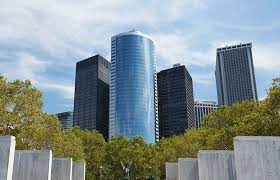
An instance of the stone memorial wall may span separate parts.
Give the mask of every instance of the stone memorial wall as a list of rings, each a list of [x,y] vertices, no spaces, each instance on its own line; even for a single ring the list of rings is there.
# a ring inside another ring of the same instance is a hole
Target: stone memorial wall
[[[12,136],[0,136],[0,180],[12,180],[13,167],[15,148],[15,138]]]
[[[237,176],[238,180],[280,180],[280,137],[265,137],[239,136],[234,138],[234,148],[236,160],[236,166]]]
[[[236,180],[236,171],[235,164],[234,151],[199,151],[198,154],[198,162],[199,176],[199,180]]]
[[[56,158],[52,156],[52,151],[48,150],[15,150],[16,141],[14,136],[0,136],[0,180],[85,180],[85,164],[76,163],[72,162],[72,158]]]
[[[198,169],[198,162],[197,158],[179,158],[178,161],[178,180],[199,180]]]
[[[167,162],[166,165],[166,179],[171,180],[177,180],[178,178],[178,168],[177,163],[171,163]]]

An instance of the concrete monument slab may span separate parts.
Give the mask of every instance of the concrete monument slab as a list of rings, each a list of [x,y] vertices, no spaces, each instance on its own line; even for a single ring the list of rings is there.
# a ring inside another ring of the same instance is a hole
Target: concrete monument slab
[[[179,158],[178,161],[177,166],[178,164],[178,180],[199,180],[198,169],[198,159],[196,158]]]
[[[72,180],[85,180],[85,164],[83,163],[77,163],[73,162],[72,171]]]
[[[51,176],[52,158],[52,151],[45,150],[31,151],[16,150],[15,153],[14,165],[13,174],[13,180],[51,180]]]
[[[171,163],[167,162],[166,165],[166,179],[169,180],[177,180],[178,178],[178,167],[177,163]]]
[[[280,180],[280,137],[243,136],[237,136],[234,140],[234,146],[237,175],[238,180]]]
[[[52,158],[52,167],[51,180],[72,180],[72,159],[70,158]]]
[[[11,136],[0,136],[0,180],[12,180],[13,164],[14,160],[15,146],[15,137]]]
[[[198,158],[199,180],[236,180],[236,171],[235,166],[234,151],[199,151],[198,156]]]

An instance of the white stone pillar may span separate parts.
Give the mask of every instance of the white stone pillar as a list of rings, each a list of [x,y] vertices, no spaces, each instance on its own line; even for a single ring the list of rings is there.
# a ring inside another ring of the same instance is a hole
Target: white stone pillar
[[[85,163],[77,163],[73,162],[72,171],[72,180],[85,180]]]
[[[45,150],[31,151],[16,150],[15,153],[14,165],[13,174],[13,180],[51,180],[51,176],[52,158],[52,151]]]
[[[178,167],[177,163],[168,163],[167,161],[166,166],[166,179],[169,180],[177,180],[178,178]]]
[[[198,169],[198,162],[197,158],[179,158],[178,161],[177,166],[178,164],[178,180],[199,180]]]
[[[15,146],[15,137],[11,136],[0,136],[0,180],[12,180],[13,164],[14,160]]]
[[[234,155],[234,151],[199,151],[198,156],[198,158],[199,180],[236,180],[236,173]]]
[[[52,158],[52,167],[51,180],[72,180],[72,158]]]
[[[280,137],[243,136],[237,136],[234,140],[234,146],[235,156],[237,175],[238,180],[280,180]]]

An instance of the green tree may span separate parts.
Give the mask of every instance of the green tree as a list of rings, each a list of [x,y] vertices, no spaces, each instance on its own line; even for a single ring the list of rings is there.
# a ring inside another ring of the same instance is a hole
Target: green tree
[[[147,144],[143,139],[143,138],[136,136],[130,140],[133,149],[132,153],[133,153],[132,161],[131,176],[134,179],[144,179],[147,177],[153,176],[154,177],[158,177],[159,173],[158,168],[158,160],[156,159],[157,149],[156,151],[156,146],[152,144]]]
[[[8,82],[3,76],[0,76],[0,119],[1,117],[0,126],[0,134],[7,134],[17,136],[21,131],[24,127],[32,125],[41,120],[44,115],[41,110],[43,105],[42,100],[42,95],[36,88],[32,87],[30,81],[24,81],[16,80],[12,82]]]
[[[106,143],[104,138],[98,131],[81,130],[77,127],[73,128],[74,129],[68,130],[76,134],[82,141],[85,156],[86,164],[86,170],[87,168],[86,175],[86,179],[92,180],[97,179],[102,179],[107,176],[107,164],[105,160],[106,150]]]
[[[106,147],[106,161],[108,164],[108,171],[111,178],[116,179],[122,178],[124,174],[122,169],[121,162],[128,164],[133,161],[132,160],[133,156],[132,151],[132,147],[129,140],[127,139],[123,136],[118,136],[120,137],[111,138],[107,144]]]
[[[223,106],[208,115],[204,117],[204,127],[197,129],[188,130],[181,136],[176,136],[161,139],[159,143],[159,159],[161,159],[161,174],[164,178],[165,166],[164,162],[174,162],[181,157],[196,157],[199,150],[211,149],[216,150],[220,149],[223,150],[233,149],[233,141],[235,136],[250,136],[254,135],[259,136],[280,136],[280,78],[274,78],[271,88],[267,91],[267,96],[264,100],[259,102],[251,100],[236,103],[230,106]]]
[[[280,134],[280,82],[279,78],[274,79],[271,88],[267,92],[267,97],[262,101],[258,102],[253,100],[249,100],[233,104],[234,105],[221,107],[219,109],[208,115],[204,119],[207,128],[213,129],[215,133],[208,139],[208,145],[213,149],[233,149],[233,140],[235,136],[255,136],[279,136]]]
[[[249,100],[234,104],[230,106],[224,106],[204,117],[204,127],[197,129],[188,129],[183,135],[166,138],[161,139],[159,143],[155,144],[148,144],[140,137],[136,137],[128,139],[123,136],[116,137],[111,139],[106,143],[103,137],[100,133],[86,130],[81,130],[77,127],[69,130],[61,131],[60,124],[56,116],[47,114],[42,111],[42,94],[35,88],[31,85],[30,81],[23,81],[17,80],[9,82],[2,76],[0,76],[0,135],[12,135],[16,137],[17,143],[17,149],[52,149],[55,157],[70,157],[77,161],[82,161],[86,160],[86,179],[90,180],[95,179],[118,179],[123,178],[124,174],[121,163],[127,164],[131,163],[130,175],[131,179],[140,179],[165,177],[165,162],[175,162],[178,158],[191,157],[196,157],[199,150],[212,149],[223,149],[221,150],[233,149],[233,140],[235,136],[246,135],[271,136],[280,136],[280,78],[275,78],[270,88],[267,92],[267,97],[262,101]]]
[[[83,139],[82,139],[73,132],[71,130],[67,130],[65,131],[61,131],[54,141],[54,146],[49,149],[52,149],[54,152],[54,156],[59,157],[66,157],[73,158],[73,161],[79,162],[83,162],[86,160],[86,156],[87,157],[84,149],[85,149],[83,142]]]
[[[111,178],[116,179],[123,178],[124,174],[121,163],[126,164],[131,164],[130,173],[130,179],[144,179],[151,176],[155,178],[159,176],[159,162],[157,158],[157,149],[156,145],[150,144],[146,144],[143,139],[144,138],[139,137],[135,137],[128,139],[123,136],[113,138],[106,144],[106,162],[108,163],[108,167],[109,173]]]
[[[177,162],[178,158],[186,158],[197,157],[197,154],[198,150],[202,150],[209,149],[208,144],[208,140],[209,138],[213,133],[212,129],[206,128],[202,128],[204,129],[190,129],[185,131],[184,135],[180,136],[173,136],[169,138],[164,138],[160,140],[158,144],[159,148],[159,153],[157,158],[160,160],[160,166],[161,178],[165,178],[165,163],[168,162]]]
[[[12,135],[16,137],[16,149],[38,150],[40,149],[53,150],[53,154],[58,157],[71,157],[75,160],[82,160],[84,157],[83,153],[82,140],[70,133],[61,131],[60,124],[56,116],[47,114],[42,111],[43,102],[42,101],[42,93],[31,85],[30,81],[25,81],[17,80],[9,82],[2,76],[0,76],[0,135]]]

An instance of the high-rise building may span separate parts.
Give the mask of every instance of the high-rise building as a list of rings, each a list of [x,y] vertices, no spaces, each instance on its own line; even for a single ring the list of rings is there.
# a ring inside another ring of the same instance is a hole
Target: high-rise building
[[[217,102],[211,101],[195,101],[194,108],[195,106],[195,110],[196,126],[197,128],[201,127],[203,122],[203,116],[204,116],[217,109],[218,107],[216,103]]]
[[[74,105],[74,124],[80,127],[81,129],[96,130],[103,134],[104,138],[108,140],[109,118],[109,101],[110,67],[110,63],[106,59],[99,55],[94,56],[79,62],[77,62],[76,67],[75,90]]]
[[[56,115],[58,118],[61,124],[61,128],[64,129],[68,129],[73,127],[73,112],[69,111],[67,112],[57,113]]]
[[[242,44],[231,46],[222,47],[217,49],[216,65],[216,69],[215,73],[216,75],[216,79],[218,102],[219,105],[230,105],[236,102],[242,101],[244,100],[253,99],[257,100],[257,93],[255,77],[253,61],[252,50],[252,46],[251,42],[246,44]]]
[[[193,85],[192,78],[188,72],[185,66],[180,66],[180,64],[176,64],[172,68],[160,71],[157,75],[158,81],[158,101],[159,121],[160,137],[169,137],[173,135],[180,135],[184,133],[186,129],[192,128],[196,128],[195,121],[194,104]]]
[[[141,136],[147,143],[153,143],[158,140],[157,92],[156,69],[155,49],[154,42],[148,36],[141,33],[140,31],[133,30],[128,32],[119,34],[111,38],[111,74],[110,97],[110,129],[109,131],[110,137],[114,136],[123,135],[128,138],[135,136]]]

